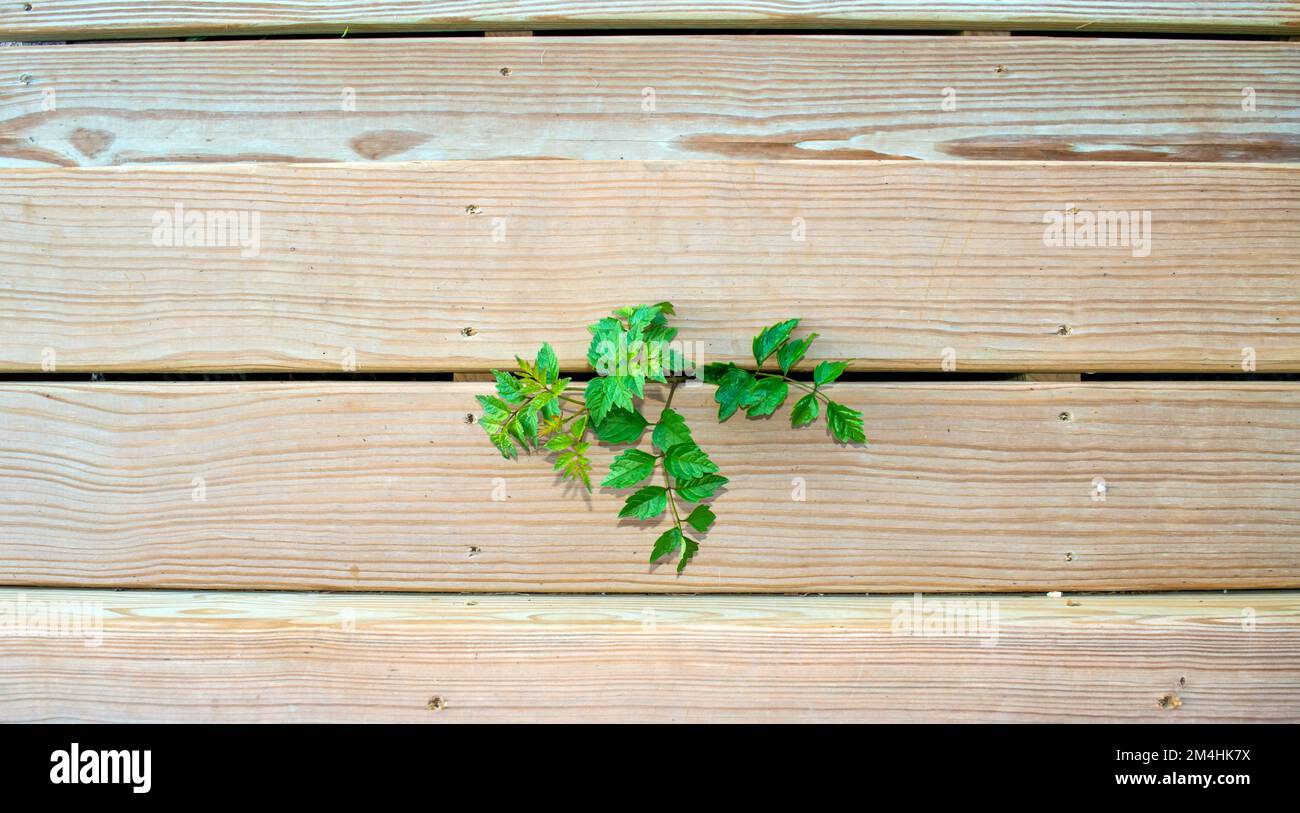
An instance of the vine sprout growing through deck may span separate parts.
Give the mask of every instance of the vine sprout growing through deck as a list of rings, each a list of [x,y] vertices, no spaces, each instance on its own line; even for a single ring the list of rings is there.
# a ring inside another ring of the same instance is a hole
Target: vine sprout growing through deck
[[[717,520],[709,501],[729,481],[695,440],[682,415],[672,408],[673,397],[684,377],[685,363],[672,343],[678,333],[667,321],[676,312],[670,303],[624,307],[592,325],[587,361],[600,374],[589,381],[581,394],[569,390],[570,378],[560,378],[558,358],[550,345],[544,343],[532,363],[516,356],[518,371],[493,370],[497,394],[476,396],[485,411],[480,421],[492,443],[506,459],[516,457],[519,448],[549,452],[562,479],[593,489],[589,433],[601,442],[616,446],[635,446],[650,426],[652,452],[632,447],[620,452],[600,486],[636,490],[627,497],[618,517],[651,522],[669,512],[673,524],[656,539],[650,558],[651,563],[678,554],[678,574],[699,551],[699,542],[687,535],[687,526],[698,536],[708,532]],[[791,426],[811,425],[824,410],[831,434],[841,443],[866,443],[862,413],[831,399],[824,391],[848,369],[850,361],[821,361],[813,370],[812,383],[791,378],[790,371],[804,358],[818,334],[792,339],[799,318],[764,327],[751,343],[756,367],[753,372],[731,363],[708,363],[701,372],[704,381],[717,387],[714,397],[722,423],[741,409],[752,418],[772,415],[787,399],[791,386],[804,391],[791,410]],[[653,424],[641,413],[647,381],[669,386],[663,409]],[[649,484],[661,472],[663,484]],[[775,369],[765,368],[775,357]]]

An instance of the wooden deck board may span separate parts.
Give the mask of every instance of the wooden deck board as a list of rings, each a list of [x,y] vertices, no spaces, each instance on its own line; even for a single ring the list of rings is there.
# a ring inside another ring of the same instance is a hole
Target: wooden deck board
[[[1294,593],[1127,596],[1033,597],[921,598],[923,613],[993,601],[975,635],[925,638],[906,635],[902,610],[915,608],[914,597],[415,596],[3,590],[0,606],[75,610],[90,638],[0,636],[0,720],[77,722],[515,722],[558,721],[764,722],[1115,721],[1154,723],[1300,721],[1300,596]],[[1161,709],[1161,699],[1174,697],[1178,708]]]
[[[9,585],[202,588],[592,592],[837,592],[1127,590],[1300,587],[1300,384],[850,384],[836,388],[836,398],[864,410],[869,448],[839,448],[822,428],[792,431],[786,420],[717,422],[710,387],[687,387],[673,399],[732,483],[714,504],[720,520],[683,576],[647,565],[654,530],[615,519],[623,494],[603,490],[587,498],[558,485],[545,458],[503,461],[467,416],[485,383],[284,383],[5,384],[0,390],[0,539],[0,582]],[[612,455],[602,447],[595,458],[601,478]]]
[[[1095,31],[1179,31],[1292,34],[1300,30],[1293,3],[1286,0],[1219,0],[1191,3],[1180,0],[1054,0],[1050,3],[992,2],[977,0],[778,0],[718,0],[660,3],[596,0],[509,2],[502,0],[393,0],[380,4],[359,0],[329,0],[306,3],[289,0],[177,0],[162,7],[147,0],[42,0],[28,4],[10,3],[0,10],[0,39],[82,39],[141,36],[246,35],[289,33],[353,33],[424,30],[652,28],[897,28]]]
[[[301,162],[542,158],[599,159],[820,159],[1300,161],[1300,42],[1033,38],[797,36],[616,37],[386,39],[136,43],[0,49],[0,76],[27,77],[0,96],[0,166],[100,166],[178,162]]]
[[[675,300],[683,334],[707,360],[744,359],[758,327],[796,315],[825,337],[818,348],[827,357],[858,358],[860,370],[940,370],[1017,372],[1182,371],[1241,372],[1248,355],[1259,372],[1300,371],[1300,166],[1242,164],[829,161],[463,162],[355,165],[253,165],[0,170],[0,371],[341,371],[352,360],[357,371],[481,371],[553,342],[566,369],[585,369],[586,325],[622,304]],[[1045,217],[1079,210],[1150,213],[1149,255],[1137,244],[1071,248],[1045,244]],[[157,224],[238,210],[253,241],[241,248],[232,230],[186,247],[184,233]]]

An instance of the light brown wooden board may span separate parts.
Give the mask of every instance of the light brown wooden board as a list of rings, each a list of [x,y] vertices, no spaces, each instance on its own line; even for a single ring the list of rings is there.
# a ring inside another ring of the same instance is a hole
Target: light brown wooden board
[[[162,5],[146,0],[40,0],[32,3],[8,3],[0,11],[0,39],[80,39],[137,36],[240,35],[308,32],[338,34],[381,31],[514,29],[655,28],[902,28],[1095,31],[1195,31],[1295,33],[1299,30],[1294,3],[1287,0],[1220,0],[1192,3],[1181,0],[1152,0],[1136,5],[1128,0],[1055,0],[1051,3],[1003,2],[995,3],[966,0],[881,0],[850,2],[831,0],[781,0],[759,3],[748,0],[721,0],[662,3],[599,0],[511,2],[504,0],[391,0],[382,4],[357,0],[233,2],[229,0],[183,0]]]
[[[82,637],[0,637],[0,720],[28,722],[659,722],[1219,722],[1300,721],[1300,598],[1296,593],[1048,597],[921,597],[918,617],[915,597],[415,596],[4,590],[0,603],[31,619],[40,607],[80,622]],[[936,609],[979,620],[951,636],[909,635],[911,617],[931,618]]]
[[[1300,44],[1284,42],[1120,39],[801,36],[467,38],[136,43],[0,49],[0,77],[23,77],[0,93],[0,166],[124,165],[169,162],[303,162],[531,158],[612,159],[915,159],[1300,161]]]
[[[671,299],[680,306],[682,337],[707,360],[748,359],[750,338],[760,326],[797,315],[821,335],[820,357],[857,358],[857,369],[960,371],[1079,372],[1112,370],[1241,372],[1248,355],[1259,372],[1300,371],[1300,166],[1216,164],[833,161],[613,162],[533,161],[0,170],[0,369],[14,371],[344,370],[484,370],[553,342],[566,369],[586,369],[587,324],[623,305]],[[1149,212],[1150,255],[1135,246],[1069,247],[1045,244],[1045,217],[1077,210]],[[250,239],[243,250],[231,232],[208,247],[157,245],[175,234],[164,225],[179,205],[184,216],[243,211]]]
[[[674,400],[731,483],[713,504],[720,520],[683,576],[646,562],[661,526],[616,520],[626,492],[602,490],[588,497],[558,484],[545,457],[504,461],[467,417],[485,383],[260,383],[6,384],[0,392],[0,582],[9,585],[294,589],[613,592],[624,591],[797,592],[1135,590],[1300,587],[1300,384],[855,384],[836,386],[833,396],[864,411],[868,448],[838,448],[819,427],[792,431],[786,412],[772,420],[717,423],[711,387],[680,388]],[[603,447],[595,453],[598,479],[603,479],[612,455]]]

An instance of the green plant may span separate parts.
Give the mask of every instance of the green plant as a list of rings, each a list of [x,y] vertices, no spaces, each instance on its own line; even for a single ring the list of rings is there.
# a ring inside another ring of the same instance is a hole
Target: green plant
[[[673,525],[656,539],[650,559],[652,563],[678,552],[678,574],[699,550],[699,543],[686,534],[686,525],[700,536],[709,531],[717,518],[708,503],[729,481],[696,442],[682,415],[672,408],[673,395],[686,376],[684,358],[673,344],[678,331],[667,324],[675,310],[667,303],[622,308],[588,327],[592,337],[586,360],[600,374],[588,380],[581,394],[570,390],[571,378],[561,378],[556,353],[545,343],[532,363],[517,357],[518,372],[493,370],[498,396],[477,396],[485,412],[479,421],[502,456],[513,459],[521,446],[525,451],[543,449],[554,456],[554,468],[563,479],[593,489],[588,433],[605,444],[635,446],[650,426],[653,453],[637,448],[624,449],[614,460],[600,486],[618,489],[637,488],[626,499],[618,517],[650,522],[670,511]],[[818,334],[794,340],[791,335],[800,321],[793,318],[764,328],[751,342],[756,366],[753,372],[732,363],[711,363],[701,371],[704,382],[715,385],[719,420],[724,422],[741,409],[751,418],[770,416],[786,401],[791,386],[807,391],[793,406],[790,423],[797,428],[814,422],[824,407],[830,433],[840,443],[865,443],[862,413],[830,399],[823,391],[849,367],[850,361],[821,361],[813,370],[811,383],[792,378],[791,371],[805,356]],[[663,410],[653,424],[640,413],[647,381],[669,385]],[[647,484],[661,468],[664,485]],[[775,355],[777,370],[763,369]]]

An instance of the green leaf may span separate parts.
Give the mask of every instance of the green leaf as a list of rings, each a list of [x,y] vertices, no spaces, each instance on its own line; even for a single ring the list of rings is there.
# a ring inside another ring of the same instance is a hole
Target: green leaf
[[[673,305],[669,302],[660,302],[654,306],[660,313],[668,315],[675,315],[675,310]]]
[[[591,379],[588,383],[584,394],[585,402],[591,416],[593,424],[598,428],[605,419],[613,405],[613,388],[607,378],[598,376]]]
[[[519,404],[526,398],[520,381],[511,373],[499,370],[491,370],[496,380],[496,390],[503,400],[510,404]]]
[[[728,478],[715,474],[707,474],[700,477],[678,481],[675,486],[676,493],[688,502],[699,502],[712,496],[720,488],[728,482]]]
[[[635,379],[630,376],[609,376],[605,387],[612,407],[619,407],[631,411],[635,410],[633,399],[634,394],[638,397],[643,397],[640,390],[636,388]]]
[[[655,542],[649,561],[653,563],[659,559],[672,553],[681,545],[684,538],[679,527],[674,526],[663,533]]]
[[[558,360],[552,347],[544,342],[536,358],[536,369],[539,379],[548,384],[554,383],[558,377],[559,367]]]
[[[759,417],[772,414],[785,400],[788,394],[788,385],[785,380],[777,378],[765,378],[758,381],[746,395],[742,406],[747,406],[749,417]]]
[[[819,335],[814,333],[803,339],[792,341],[780,346],[777,352],[779,365],[783,373],[788,374],[791,368],[795,366],[802,359],[813,342]]]
[[[648,486],[640,489],[629,496],[619,514],[620,518],[632,518],[644,520],[652,519],[663,513],[667,506],[667,490],[661,486]]]
[[[615,444],[623,444],[636,443],[640,438],[648,422],[639,412],[631,411],[616,407],[610,410],[602,423],[598,424],[596,428],[596,436],[603,442]]]
[[[572,449],[561,453],[554,464],[554,469],[562,472],[562,479],[567,479],[582,483],[589,492],[592,490],[590,477],[591,467],[591,461],[586,455],[586,451],[589,447],[589,443],[576,443]]]
[[[630,449],[625,451],[612,461],[609,474],[601,484],[603,486],[617,488],[627,488],[638,484],[652,475],[657,457],[636,449]]]
[[[709,506],[705,504],[700,504],[689,514],[685,521],[699,533],[706,533],[716,520],[716,516]]]
[[[659,315],[659,310],[655,307],[644,305],[640,305],[635,307],[628,316],[629,326],[629,333],[633,340],[644,340],[644,330],[650,326]]]
[[[509,417],[511,411],[508,405],[500,399],[493,396],[485,395],[477,395],[476,400],[484,407],[485,413],[485,420],[499,420],[503,421]]]
[[[702,380],[706,383],[716,385],[721,384],[728,372],[737,366],[733,363],[714,362],[705,365],[702,372]]]
[[[815,394],[809,393],[796,402],[791,412],[791,426],[802,426],[810,423],[818,417],[820,410],[819,402]]]
[[[536,412],[525,409],[520,411],[512,422],[508,423],[508,429],[511,435],[518,439],[525,447],[536,444],[538,440],[538,424]]]
[[[725,421],[738,409],[750,390],[755,384],[755,380],[750,373],[733,365],[727,372],[721,381],[715,394],[715,400],[719,405],[719,421]]]
[[[823,361],[817,365],[814,371],[814,382],[819,387],[834,382],[850,365],[851,361],[843,361],[837,362]]]
[[[836,402],[830,401],[827,405],[827,420],[832,433],[839,442],[852,443],[865,443],[866,439],[863,427],[863,416],[861,412]]]
[[[570,378],[564,378],[556,381],[552,386],[550,392],[554,397],[548,400],[542,410],[542,414],[544,418],[558,418],[561,413],[560,397],[564,392],[570,382]]]
[[[753,354],[757,364],[761,366],[781,344],[785,342],[791,332],[799,323],[800,319],[792,319],[766,327],[753,339],[752,346]]]
[[[706,453],[692,442],[678,443],[669,449],[665,456],[665,468],[674,479],[687,480],[718,471],[718,466],[710,460]]]
[[[603,375],[609,373],[617,367],[620,349],[626,342],[625,333],[622,323],[616,318],[606,317],[588,327],[593,336],[587,354],[589,365],[595,370]]]
[[[678,412],[669,408],[665,408],[652,435],[652,443],[661,451],[666,452],[671,448],[679,444],[692,442],[692,435],[683,418]]]
[[[699,549],[699,543],[687,537],[682,536],[684,547],[683,552],[678,562],[676,570],[678,574],[682,573],[687,563],[693,559]]]
[[[507,432],[503,431],[493,432],[489,431],[488,434],[491,441],[505,459],[513,458],[517,455],[517,451]]]

